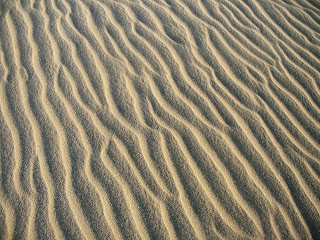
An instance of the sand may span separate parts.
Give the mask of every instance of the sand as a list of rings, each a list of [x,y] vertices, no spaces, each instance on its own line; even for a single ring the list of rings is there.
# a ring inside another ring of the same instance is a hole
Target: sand
[[[0,239],[110,239],[137,240],[179,239],[183,240],[240,239],[320,239],[320,2],[315,0],[49,0],[0,0]]]

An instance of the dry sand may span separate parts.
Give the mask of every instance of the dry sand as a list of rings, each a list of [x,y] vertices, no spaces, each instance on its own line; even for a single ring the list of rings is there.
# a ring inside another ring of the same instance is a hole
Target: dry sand
[[[1,0],[0,39],[0,239],[124,239],[180,239],[184,240],[225,239],[320,239],[320,0],[92,0]]]

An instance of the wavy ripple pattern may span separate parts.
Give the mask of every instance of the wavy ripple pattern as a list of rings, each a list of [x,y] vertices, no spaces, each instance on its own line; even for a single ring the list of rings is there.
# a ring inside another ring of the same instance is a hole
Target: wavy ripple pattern
[[[320,239],[320,3],[313,0],[165,0],[17,0],[9,4],[0,3],[0,239],[246,239]]]

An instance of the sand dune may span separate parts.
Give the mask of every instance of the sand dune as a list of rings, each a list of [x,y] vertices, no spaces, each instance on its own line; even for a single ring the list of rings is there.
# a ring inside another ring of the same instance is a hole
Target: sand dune
[[[320,239],[320,2],[315,0],[185,0],[181,1],[135,0],[1,0],[0,24],[0,239],[191,239]]]

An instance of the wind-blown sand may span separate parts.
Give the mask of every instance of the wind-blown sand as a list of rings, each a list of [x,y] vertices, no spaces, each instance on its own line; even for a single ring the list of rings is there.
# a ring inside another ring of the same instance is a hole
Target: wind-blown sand
[[[183,239],[320,239],[320,2],[316,0],[130,0],[2,0],[0,26],[0,239]]]

